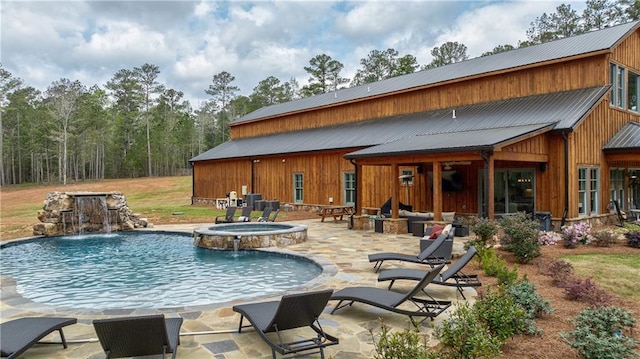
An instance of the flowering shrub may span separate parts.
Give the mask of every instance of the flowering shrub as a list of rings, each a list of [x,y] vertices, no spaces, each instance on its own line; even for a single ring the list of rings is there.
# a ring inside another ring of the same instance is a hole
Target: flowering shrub
[[[541,245],[555,245],[561,237],[558,233],[551,231],[540,231],[538,234],[538,243]]]
[[[565,247],[571,248],[575,248],[576,245],[579,244],[585,245],[591,243],[591,224],[579,222],[569,226],[563,227],[562,232],[562,238],[564,242]]]

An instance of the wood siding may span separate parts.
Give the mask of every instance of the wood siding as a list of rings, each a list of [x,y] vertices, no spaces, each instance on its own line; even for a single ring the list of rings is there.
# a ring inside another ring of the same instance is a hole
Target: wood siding
[[[513,72],[500,73],[496,75],[441,85],[434,85],[428,88],[389,96],[364,100],[306,112],[261,120],[231,126],[231,139],[259,136],[286,131],[295,131],[389,116],[462,106],[472,104],[506,99],[603,85],[609,83],[609,68],[606,57],[602,55]]]

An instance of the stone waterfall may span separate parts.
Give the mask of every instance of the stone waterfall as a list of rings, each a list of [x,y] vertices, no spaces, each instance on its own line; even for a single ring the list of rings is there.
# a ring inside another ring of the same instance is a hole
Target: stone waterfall
[[[147,220],[132,212],[127,205],[126,199],[122,192],[49,192],[44,202],[43,209],[38,211],[38,218],[41,223],[33,225],[33,234],[49,236],[64,234],[79,234],[100,232],[105,233],[130,230],[141,227],[146,227],[150,225]]]

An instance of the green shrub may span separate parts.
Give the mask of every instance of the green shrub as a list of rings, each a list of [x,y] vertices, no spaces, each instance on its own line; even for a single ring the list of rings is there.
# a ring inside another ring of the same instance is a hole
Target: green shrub
[[[497,277],[499,285],[500,284],[510,285],[516,281],[518,276],[517,268],[515,265],[510,271],[507,266],[507,262],[497,255],[496,251],[492,248],[485,248],[479,252],[479,256],[481,263],[480,265],[486,275]]]
[[[418,330],[414,328],[405,330],[401,332],[395,332],[391,333],[388,326],[381,322],[381,331],[378,340],[376,340],[373,331],[370,331],[374,344],[375,351],[374,358],[379,359],[434,359],[438,357],[429,350],[426,338],[420,334]]]
[[[502,346],[508,338],[515,334],[519,334],[524,332],[526,327],[525,324],[527,317],[525,310],[517,304],[512,296],[508,294],[502,289],[496,290],[489,290],[483,299],[475,302],[473,308],[476,312],[479,318],[488,325],[489,329],[500,341]]]
[[[632,329],[635,324],[636,320],[628,311],[615,307],[598,307],[582,310],[572,321],[576,328],[571,333],[560,333],[561,337],[572,347],[578,350],[582,357],[589,359],[618,359],[636,357],[639,354],[634,351],[638,343],[632,338],[627,336],[627,332]]]
[[[543,299],[536,291],[535,285],[526,279],[523,279],[517,283],[506,288],[506,292],[513,297],[514,302],[524,309],[528,319],[525,324],[525,332],[530,335],[539,334],[542,332],[536,325],[534,319],[542,317],[545,314],[549,314],[553,312],[553,309],[548,301]]]
[[[592,243],[597,246],[602,247],[609,247],[614,244],[617,240],[618,235],[614,231],[607,229],[603,229],[599,230],[590,232],[593,238]]]
[[[497,224],[493,221],[485,218],[479,218],[475,217],[471,222],[470,227],[471,231],[475,233],[477,238],[482,244],[482,246],[485,246],[493,241],[493,238],[496,233],[498,228]]]
[[[503,217],[498,221],[504,233],[504,237],[500,240],[506,250],[513,252],[517,259],[521,263],[527,263],[540,255],[540,246],[538,239],[539,223],[533,220],[529,215],[524,212],[518,212],[517,214]]]
[[[475,310],[469,307],[468,303],[464,303],[453,313],[450,318],[443,321],[441,326],[435,328],[435,334],[442,346],[437,353],[439,358],[448,359],[460,359],[483,358],[495,357],[499,354],[502,343],[497,336],[493,335],[489,328],[476,314]]]
[[[506,261],[502,260],[504,265],[498,268],[498,272],[496,276],[497,280],[498,280],[498,284],[509,286],[513,284],[517,281],[518,277],[517,265],[513,266],[511,270],[509,270],[506,264]]]

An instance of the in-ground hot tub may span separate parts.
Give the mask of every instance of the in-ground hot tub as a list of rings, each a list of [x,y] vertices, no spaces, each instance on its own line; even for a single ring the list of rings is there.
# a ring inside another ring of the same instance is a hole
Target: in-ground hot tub
[[[211,226],[198,228],[194,230],[194,244],[199,247],[221,249],[241,249],[275,247],[282,247],[307,241],[307,226],[298,224],[266,222],[243,222],[239,223],[219,224]]]

